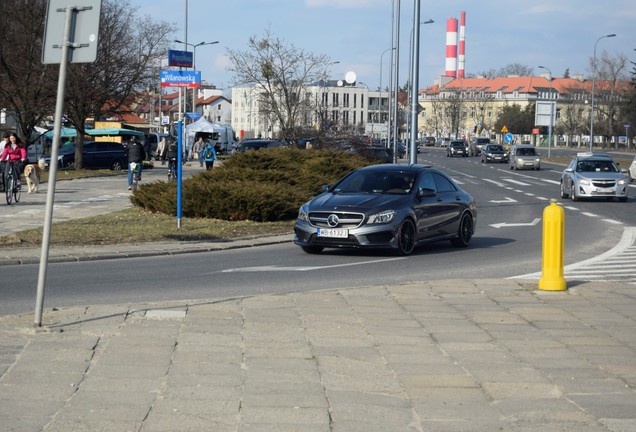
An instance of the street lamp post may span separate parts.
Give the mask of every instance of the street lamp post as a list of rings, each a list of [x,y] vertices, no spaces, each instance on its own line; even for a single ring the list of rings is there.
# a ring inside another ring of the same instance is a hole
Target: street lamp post
[[[547,70],[549,74],[550,92],[549,90],[550,108],[550,117],[549,126],[548,133],[549,131],[548,138],[548,159],[550,156],[551,146],[552,140],[552,136],[553,120],[554,116],[552,100],[552,74],[551,70],[547,67],[543,66],[538,66],[538,68]]]
[[[417,100],[418,96],[417,89],[418,85],[413,85],[413,75],[415,68],[419,73],[419,28],[421,25],[434,23],[434,20],[428,19],[429,20],[419,22],[419,24],[414,24],[410,32],[409,43],[409,51],[410,55],[409,60],[409,70],[407,90],[408,90],[408,99],[410,107],[417,107],[418,103]],[[413,115],[412,110],[407,118],[407,130],[411,131],[411,126],[414,117],[416,119],[418,114]],[[414,22],[419,21],[419,10],[420,4],[416,1],[414,4]],[[415,132],[411,134],[411,141],[415,141],[417,138],[417,126]],[[417,43],[414,47],[414,35],[413,33],[417,26]],[[409,156],[411,153],[410,146],[409,148]],[[414,60],[414,56],[418,56],[416,60]],[[419,77],[415,77],[418,82]]]
[[[382,98],[382,79],[383,61],[383,57],[386,52],[395,50],[395,47],[394,47],[386,49],[381,55],[380,66],[380,74],[379,95],[379,104],[378,108],[380,116],[380,124],[382,121],[382,104],[381,106]],[[382,139],[381,132],[380,134],[380,140]],[[390,88],[389,90],[389,100],[390,98]],[[388,143],[388,135],[387,137],[387,145]],[[387,125],[387,129],[388,131],[388,127]]]
[[[594,110],[595,88],[595,84],[596,62],[596,53],[597,45],[600,40],[604,38],[608,38],[615,37],[617,34],[610,34],[599,37],[594,44],[593,59],[593,65],[592,84],[591,99],[590,122],[590,153],[593,149],[594,135]]]
[[[193,49],[193,71],[196,71],[196,48],[200,46],[218,44],[220,41],[206,42],[201,42],[197,44],[193,44],[174,39],[174,43],[181,43],[187,46],[191,46]],[[196,110],[196,88],[193,88],[192,97],[192,111],[195,112]]]

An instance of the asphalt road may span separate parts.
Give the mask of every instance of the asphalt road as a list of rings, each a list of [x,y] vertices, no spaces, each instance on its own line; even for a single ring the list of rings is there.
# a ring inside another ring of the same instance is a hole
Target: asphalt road
[[[49,307],[109,303],[132,303],[146,301],[197,299],[240,296],[267,293],[299,292],[325,288],[352,287],[459,278],[474,279],[512,277],[541,271],[542,213],[552,198],[560,200],[558,182],[562,167],[545,165],[541,171],[510,171],[507,165],[481,164],[478,158],[446,158],[444,152],[432,148],[418,156],[418,162],[432,164],[451,174],[478,202],[477,232],[469,248],[456,250],[447,242],[425,246],[409,257],[394,257],[378,252],[327,250],[322,255],[307,255],[291,243],[247,249],[169,256],[54,264],[49,265],[45,304]],[[636,191],[632,185],[632,197],[627,203],[609,202],[563,202],[566,215],[566,264],[573,264],[593,258],[611,249],[619,242],[624,232],[633,222]],[[37,265],[3,266],[3,280],[13,282],[1,285],[0,294],[3,299],[0,315],[32,311],[37,283]]]

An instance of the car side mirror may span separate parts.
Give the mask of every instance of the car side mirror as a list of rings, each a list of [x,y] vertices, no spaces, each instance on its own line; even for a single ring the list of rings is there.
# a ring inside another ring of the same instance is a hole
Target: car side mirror
[[[571,168],[567,168],[563,171],[570,173],[572,173],[574,170]]]
[[[426,188],[421,188],[423,189],[419,189],[418,194],[419,197],[432,197],[436,196],[436,192],[434,189]]]
[[[330,185],[326,184],[321,186],[322,192],[326,192],[330,189]]]

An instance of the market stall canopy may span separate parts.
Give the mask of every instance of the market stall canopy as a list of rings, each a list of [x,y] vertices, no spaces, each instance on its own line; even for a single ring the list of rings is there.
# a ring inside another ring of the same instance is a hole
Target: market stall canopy
[[[86,134],[92,136],[144,136],[143,132],[130,129],[120,128],[116,128],[106,128],[92,129],[86,130]]]
[[[75,128],[66,128],[62,127],[60,133],[60,137],[69,137],[69,138],[77,136],[77,132]],[[47,138],[50,139],[54,138],[53,137],[53,130],[50,130],[43,135]]]
[[[210,133],[221,133],[224,129],[202,117],[200,119],[186,126],[186,130],[188,137],[193,137],[197,132]]]

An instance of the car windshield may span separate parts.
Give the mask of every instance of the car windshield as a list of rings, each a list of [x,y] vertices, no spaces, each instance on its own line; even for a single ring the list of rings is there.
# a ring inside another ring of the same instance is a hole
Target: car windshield
[[[463,142],[453,142],[452,141],[451,146],[456,147],[463,147],[465,146]]]
[[[534,156],[535,154],[535,149],[533,148],[518,148],[516,154],[519,156]]]
[[[334,187],[333,192],[347,194],[347,193],[406,194],[410,192],[414,181],[414,174],[402,172],[374,171],[359,171],[353,173],[344,179]]]
[[[614,162],[610,160],[582,160],[577,163],[576,170],[578,172],[619,172],[618,168]]]
[[[490,145],[489,147],[488,145],[488,150],[491,151],[503,152],[504,150],[502,146],[500,145]]]

